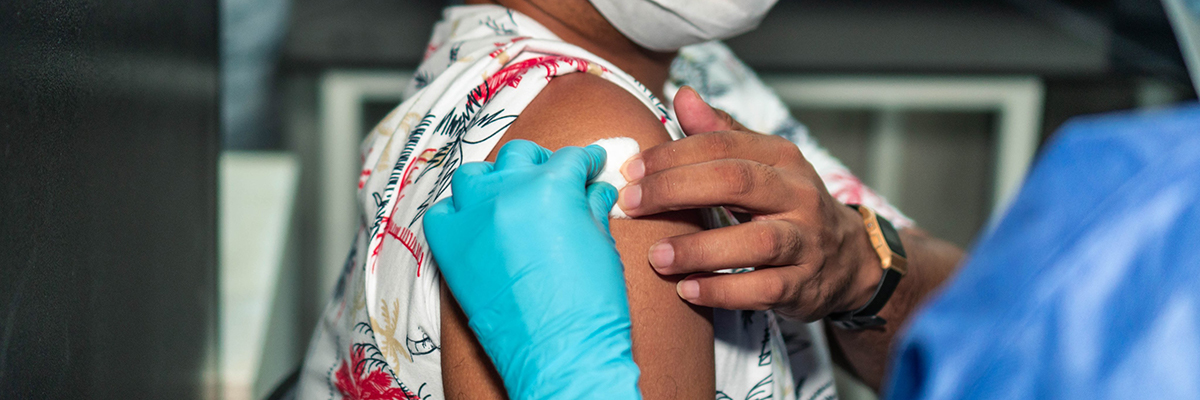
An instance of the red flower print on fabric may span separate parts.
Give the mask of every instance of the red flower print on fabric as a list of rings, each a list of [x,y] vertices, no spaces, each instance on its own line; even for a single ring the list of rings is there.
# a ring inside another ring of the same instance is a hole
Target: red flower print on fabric
[[[361,346],[351,352],[351,362],[353,369],[343,358],[341,366],[335,373],[335,385],[337,389],[343,396],[347,400],[421,400],[418,396],[402,387],[394,387],[392,376],[381,368],[370,368],[365,353],[366,347]]]
[[[559,56],[544,56],[518,62],[505,67],[489,77],[479,86],[470,93],[471,100],[477,104],[485,103],[495,96],[497,92],[506,86],[516,88],[525,74],[531,69],[540,67],[546,69],[546,76],[547,80],[559,75],[558,70],[560,63],[575,67],[577,72],[586,72],[589,64],[586,60],[577,57]]]
[[[863,183],[856,177],[848,173],[838,172],[829,175],[825,179],[832,184],[841,184],[842,186],[830,194],[837,200],[845,204],[860,204],[863,202],[864,192],[868,191]]]

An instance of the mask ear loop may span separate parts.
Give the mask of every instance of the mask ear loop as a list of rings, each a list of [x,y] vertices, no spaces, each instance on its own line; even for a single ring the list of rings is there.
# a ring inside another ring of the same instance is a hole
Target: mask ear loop
[[[1200,94],[1200,1],[1190,0],[1163,0],[1163,4],[1174,31],[1195,90]]]

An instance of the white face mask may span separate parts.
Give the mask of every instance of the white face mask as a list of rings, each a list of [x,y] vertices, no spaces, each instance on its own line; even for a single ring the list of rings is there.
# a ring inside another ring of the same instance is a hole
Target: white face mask
[[[777,0],[589,0],[604,17],[618,30],[634,42],[648,49],[658,51],[673,51],[687,45],[728,38],[755,29]]]

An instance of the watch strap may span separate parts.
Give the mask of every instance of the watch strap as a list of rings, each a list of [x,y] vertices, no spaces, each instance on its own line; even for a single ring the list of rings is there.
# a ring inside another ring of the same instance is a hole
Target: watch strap
[[[906,254],[900,241],[898,233],[889,221],[879,216],[871,209],[857,205],[848,204],[863,216],[864,224],[873,247],[880,258],[883,274],[875,292],[865,305],[855,310],[833,313],[827,316],[831,323],[840,328],[854,330],[884,325],[887,321],[877,315],[887,303],[907,269]]]
[[[903,275],[895,270],[889,269],[883,271],[883,276],[874,294],[867,304],[860,308],[855,310],[830,314],[828,318],[834,325],[842,329],[856,330],[885,325],[887,321],[876,314],[884,307],[896,288]]]

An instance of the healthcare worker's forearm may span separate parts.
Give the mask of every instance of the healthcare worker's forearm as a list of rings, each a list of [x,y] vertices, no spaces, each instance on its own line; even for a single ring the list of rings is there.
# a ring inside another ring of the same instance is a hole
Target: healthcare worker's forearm
[[[926,298],[933,292],[954,272],[964,255],[963,251],[951,243],[935,238],[920,230],[911,228],[900,231],[901,240],[908,255],[908,272],[900,282],[891,298],[878,315],[889,322],[881,329],[847,330],[831,327],[832,336],[841,349],[849,368],[874,390],[878,391],[886,373],[885,369],[890,365],[891,346],[897,333],[901,331],[908,319]]]

